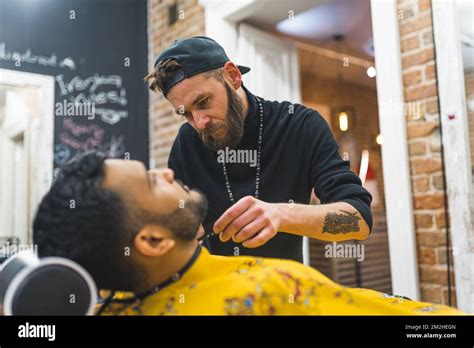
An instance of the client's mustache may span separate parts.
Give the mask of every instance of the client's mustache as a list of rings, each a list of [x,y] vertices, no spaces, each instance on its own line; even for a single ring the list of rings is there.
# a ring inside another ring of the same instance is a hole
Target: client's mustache
[[[184,190],[188,193],[190,192],[190,190],[188,186],[184,184],[181,180],[177,179],[175,179],[175,183],[176,181],[183,189]]]

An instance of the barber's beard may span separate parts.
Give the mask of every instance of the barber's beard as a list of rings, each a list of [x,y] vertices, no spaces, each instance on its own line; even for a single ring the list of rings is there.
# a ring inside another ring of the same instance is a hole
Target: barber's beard
[[[226,148],[235,149],[241,141],[243,134],[245,117],[243,104],[236,92],[224,82],[226,90],[228,102],[226,120],[217,124],[217,123],[210,125],[200,132],[199,135],[204,144],[209,148],[214,151],[222,150]],[[225,128],[225,135],[221,138],[216,138],[212,135],[221,128]]]

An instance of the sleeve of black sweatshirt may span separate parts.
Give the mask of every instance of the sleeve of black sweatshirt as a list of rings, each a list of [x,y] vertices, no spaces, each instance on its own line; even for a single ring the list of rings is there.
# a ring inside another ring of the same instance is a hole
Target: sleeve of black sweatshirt
[[[311,147],[311,183],[314,188],[316,194],[322,204],[338,202],[345,202],[352,205],[363,217],[371,232],[372,226],[372,215],[370,207],[372,199],[371,194],[363,187],[359,176],[350,170],[350,162],[342,159],[339,153],[339,147],[335,140],[329,125],[319,113],[312,110],[307,110],[312,112],[305,119],[305,136]]]

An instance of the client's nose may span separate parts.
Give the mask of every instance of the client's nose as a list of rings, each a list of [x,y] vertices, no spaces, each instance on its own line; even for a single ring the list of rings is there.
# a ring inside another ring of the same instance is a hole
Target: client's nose
[[[164,169],[153,169],[149,170],[149,173],[159,180],[164,180],[171,184],[174,182],[174,171],[171,169],[168,168]]]
[[[165,179],[166,180],[170,183],[173,183],[174,181],[174,171],[172,169],[166,168],[168,169],[163,169],[162,172]]]

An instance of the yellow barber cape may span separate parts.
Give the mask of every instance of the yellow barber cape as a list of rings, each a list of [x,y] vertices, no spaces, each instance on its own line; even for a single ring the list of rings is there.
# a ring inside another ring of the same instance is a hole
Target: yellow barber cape
[[[213,256],[203,247],[196,261],[184,274],[181,279],[142,300],[127,304],[112,302],[101,315],[424,315],[428,314],[441,315],[463,314],[452,308],[440,305],[413,301],[367,289],[346,288],[334,282],[316,270],[293,261],[242,256],[236,257]],[[115,298],[127,297],[126,293],[119,293]]]

